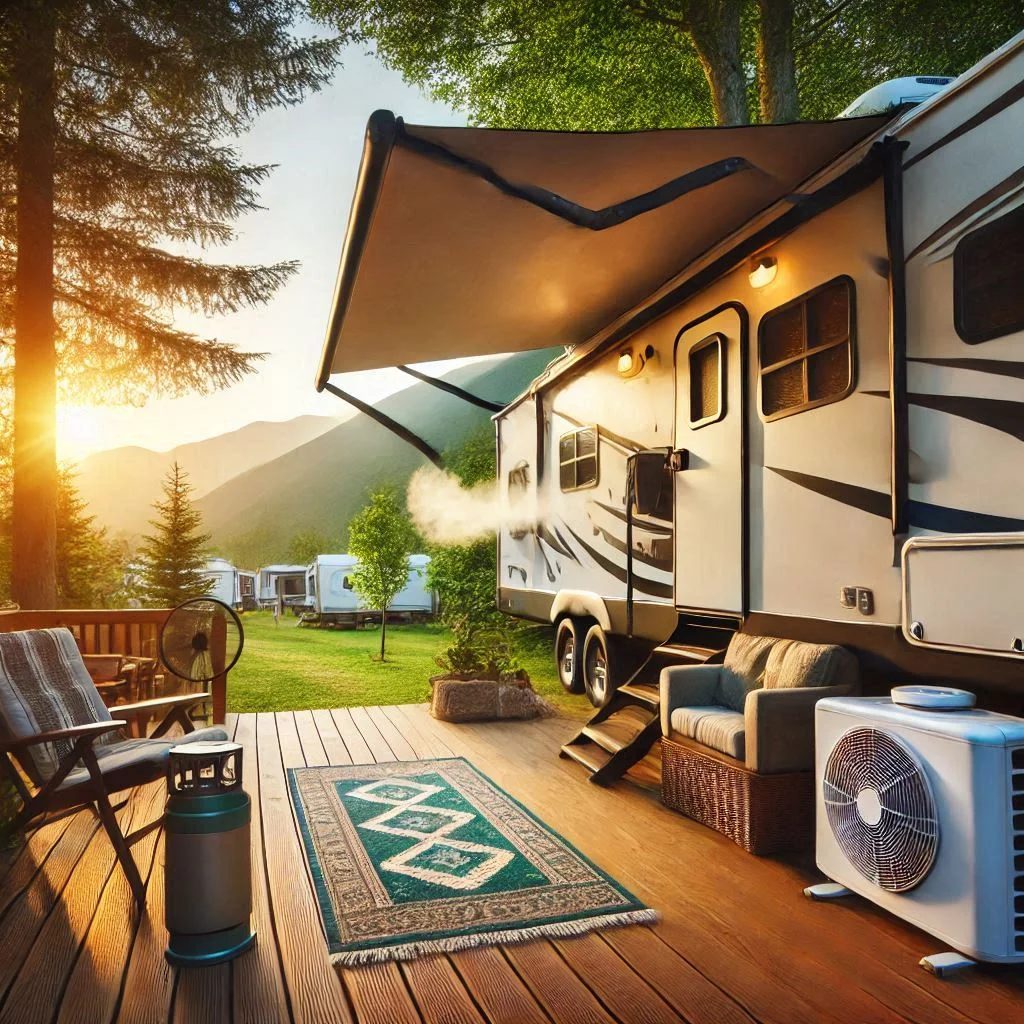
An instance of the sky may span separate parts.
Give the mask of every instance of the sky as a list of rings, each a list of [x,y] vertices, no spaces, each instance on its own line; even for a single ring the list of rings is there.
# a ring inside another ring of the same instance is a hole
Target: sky
[[[232,341],[245,350],[269,353],[256,372],[232,388],[205,396],[152,400],[141,408],[72,406],[61,409],[58,422],[59,457],[77,460],[92,451],[131,444],[161,450],[238,428],[255,420],[286,420],[306,413],[344,417],[354,412],[333,395],[316,393],[314,382],[332,298],[338,262],[360,160],[367,117],[376,109],[387,108],[411,122],[463,126],[466,116],[429,99],[357,47],[349,47],[331,85],[297,106],[266,112],[237,145],[246,161],[278,164],[260,192],[263,209],[236,222],[238,237],[233,244],[208,250],[207,257],[216,262],[261,263],[298,259],[302,267],[267,306],[219,317],[177,315],[174,322],[203,336]],[[345,374],[343,387],[371,403],[411,382],[396,369]],[[464,360],[425,365],[432,373],[461,364]]]

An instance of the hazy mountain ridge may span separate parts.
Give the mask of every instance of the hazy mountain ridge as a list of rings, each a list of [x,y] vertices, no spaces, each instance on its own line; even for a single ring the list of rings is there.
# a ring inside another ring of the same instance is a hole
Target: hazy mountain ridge
[[[212,491],[238,475],[279,456],[322,434],[338,424],[335,417],[305,415],[283,422],[258,421],[233,431],[203,440],[180,445],[169,451],[159,452],[136,446],[129,446],[102,451],[86,457],[79,463],[77,482],[79,492],[98,522],[113,531],[135,536],[144,532],[153,513],[152,502],[161,497],[161,482],[175,459],[185,468],[197,497]]]
[[[289,452],[246,471],[206,495],[197,503],[218,552],[247,567],[283,559],[291,537],[300,530],[313,529],[342,542],[349,518],[364,504],[368,489],[387,482],[403,489],[412,473],[427,461],[419,452],[367,416],[359,414]],[[488,412],[421,382],[376,403],[380,410],[420,435],[439,451],[456,446],[490,418]],[[473,364],[446,374],[444,378],[490,401],[507,402],[519,395],[560,350],[549,349]]]

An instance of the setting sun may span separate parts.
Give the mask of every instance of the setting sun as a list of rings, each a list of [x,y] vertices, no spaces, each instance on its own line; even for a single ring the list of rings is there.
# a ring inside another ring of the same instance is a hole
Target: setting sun
[[[89,454],[100,446],[103,434],[97,409],[91,406],[71,405],[62,405],[58,407],[57,422],[57,444],[58,458],[62,460],[77,460]]]

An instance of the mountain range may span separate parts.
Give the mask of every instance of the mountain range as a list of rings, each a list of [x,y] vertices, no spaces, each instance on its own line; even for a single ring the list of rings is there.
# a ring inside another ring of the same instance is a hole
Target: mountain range
[[[343,538],[349,518],[364,504],[369,489],[387,483],[403,489],[412,473],[427,460],[415,449],[362,412],[339,422],[326,417],[305,416],[281,423],[255,423],[233,432],[160,453],[137,448],[123,448],[95,454],[81,462],[78,489],[101,524],[135,537],[145,532],[162,476],[175,457],[188,473],[214,550],[246,569],[286,559],[289,540],[300,530],[314,530],[330,538]],[[380,410],[418,434],[439,451],[454,448],[488,420],[490,413],[419,381],[375,404]],[[548,349],[474,363],[443,375],[445,379],[481,397],[503,404],[520,394],[561,349]],[[131,479],[131,498],[109,482]]]

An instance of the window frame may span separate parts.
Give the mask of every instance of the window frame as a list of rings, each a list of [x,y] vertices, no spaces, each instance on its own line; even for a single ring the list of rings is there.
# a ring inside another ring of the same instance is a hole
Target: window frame
[[[692,431],[723,420],[726,415],[726,348],[727,340],[721,332],[715,332],[693,345],[687,354],[687,365],[689,389],[689,426]],[[697,420],[693,419],[693,355],[713,346],[718,346],[718,373],[717,378],[718,408],[714,415],[706,416]]]
[[[953,253],[953,316],[954,328],[958,337],[966,344],[976,345],[1024,331],[1024,309],[1019,319],[1008,330],[1001,327],[988,331],[970,331],[964,323],[965,305],[964,270],[964,246],[973,238],[990,228],[1015,218],[1021,222],[1021,232],[1024,236],[1024,204],[1006,213],[992,219],[968,232],[958,241]]]
[[[559,488],[562,493],[570,493],[599,486],[600,480],[600,431],[596,424],[578,427],[558,435],[558,456]],[[575,468],[581,460],[594,458],[595,464],[595,474],[593,480],[582,484],[576,484],[570,488],[562,486],[561,476],[563,467],[570,464],[574,465],[574,480],[578,477]],[[593,455],[578,456],[578,443],[575,438],[586,432],[593,432],[595,445]],[[574,457],[570,460],[563,461],[561,451],[563,441],[570,436],[574,438]]]
[[[841,401],[848,397],[856,389],[856,284],[851,276],[843,274],[829,280],[764,313],[758,322],[758,412],[764,422],[771,422]],[[763,362],[763,353],[765,324],[774,316],[797,306],[802,306],[803,340],[807,344],[807,304],[818,294],[840,283],[845,283],[849,297],[847,319],[848,328],[846,338],[812,348],[765,366]],[[837,395],[805,401],[800,404],[769,414],[764,411],[764,378],[766,373],[774,372],[794,363],[803,363],[803,394],[808,395],[807,365],[810,357],[844,345],[848,346],[849,381],[845,390]]]

